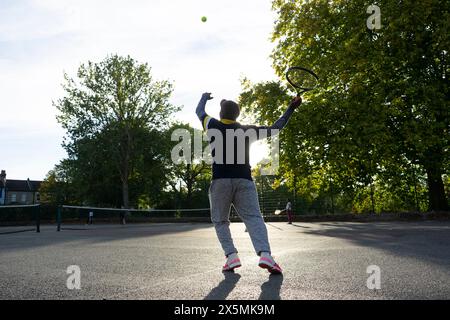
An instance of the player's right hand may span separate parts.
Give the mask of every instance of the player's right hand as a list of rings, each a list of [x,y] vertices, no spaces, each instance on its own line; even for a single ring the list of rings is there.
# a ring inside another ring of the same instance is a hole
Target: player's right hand
[[[204,98],[208,100],[214,99],[213,98],[213,96],[212,98],[211,93],[203,93],[202,98]]]
[[[302,98],[299,96],[296,97],[291,101],[289,106],[293,108],[298,108],[302,103]]]

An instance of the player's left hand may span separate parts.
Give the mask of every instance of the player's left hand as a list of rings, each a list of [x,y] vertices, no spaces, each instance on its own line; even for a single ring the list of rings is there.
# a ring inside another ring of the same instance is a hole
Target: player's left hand
[[[209,100],[213,99],[213,96],[212,98],[211,93],[206,93],[208,92],[204,93],[203,92],[202,98],[207,98],[205,99]]]

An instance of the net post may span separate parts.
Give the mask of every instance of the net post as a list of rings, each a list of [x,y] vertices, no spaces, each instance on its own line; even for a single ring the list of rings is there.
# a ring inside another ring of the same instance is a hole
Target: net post
[[[57,209],[57,231],[59,232],[61,229],[61,206],[58,206]]]
[[[36,212],[35,210],[36,220],[36,232],[39,233],[40,233],[40,205],[35,208]]]

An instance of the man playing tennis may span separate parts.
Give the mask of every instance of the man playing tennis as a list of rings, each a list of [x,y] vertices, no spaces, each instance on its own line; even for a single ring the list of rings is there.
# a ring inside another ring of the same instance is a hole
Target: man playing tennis
[[[294,110],[303,102],[300,97],[293,99],[285,113],[271,126],[254,126],[242,125],[236,121],[240,113],[239,105],[233,101],[225,100],[220,101],[220,121],[207,115],[205,108],[207,101],[213,99],[210,93],[204,93],[196,109],[196,113],[208,135],[212,151],[213,160],[212,169],[212,180],[209,192],[211,211],[211,219],[215,227],[216,232],[226,257],[226,262],[222,271],[232,271],[242,265],[237,254],[238,250],[234,246],[229,227],[230,223],[229,216],[232,203],[245,224],[256,252],[259,257],[259,267],[267,269],[270,273],[279,274],[283,271],[272,257],[268,237],[267,228],[261,215],[256,188],[251,176],[251,170],[249,159],[249,150],[251,142],[276,134],[285,127]],[[244,136],[243,143],[238,142],[240,136]],[[255,139],[250,138],[255,135]]]

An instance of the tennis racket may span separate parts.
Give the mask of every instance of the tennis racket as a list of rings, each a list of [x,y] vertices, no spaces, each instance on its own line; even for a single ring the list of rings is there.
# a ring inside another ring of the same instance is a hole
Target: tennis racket
[[[276,215],[279,215],[287,210],[277,210],[273,213]]]
[[[310,91],[314,89],[318,86],[319,81],[319,77],[312,71],[308,69],[297,66],[293,66],[295,67],[290,67],[286,73],[286,78],[289,83],[296,91],[298,97],[305,92]]]

